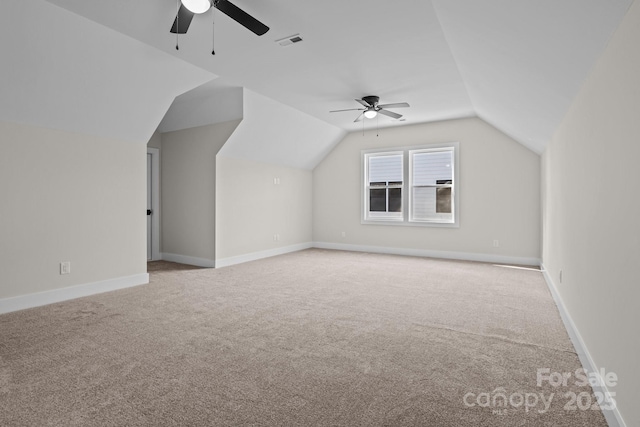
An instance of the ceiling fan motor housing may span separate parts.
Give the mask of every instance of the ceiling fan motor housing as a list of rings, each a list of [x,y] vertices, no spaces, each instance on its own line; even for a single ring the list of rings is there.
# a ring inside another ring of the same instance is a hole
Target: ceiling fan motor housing
[[[361,99],[366,102],[373,107],[376,107],[379,101],[379,97],[377,96],[366,96]]]

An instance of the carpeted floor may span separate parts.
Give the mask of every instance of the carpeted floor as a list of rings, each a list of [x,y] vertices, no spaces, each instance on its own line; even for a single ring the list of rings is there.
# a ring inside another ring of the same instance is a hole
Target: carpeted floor
[[[0,316],[0,426],[232,426],[239,425],[352,426],[386,425],[393,426],[606,426],[599,408],[570,410],[572,393],[591,399],[591,388],[575,386],[573,376],[566,386],[553,387],[546,381],[538,387],[537,369],[549,368],[549,372],[572,373],[581,367],[540,272],[475,263],[313,249],[221,269],[200,269],[165,263],[150,263],[151,284]],[[547,401],[554,394],[547,411],[540,395]]]

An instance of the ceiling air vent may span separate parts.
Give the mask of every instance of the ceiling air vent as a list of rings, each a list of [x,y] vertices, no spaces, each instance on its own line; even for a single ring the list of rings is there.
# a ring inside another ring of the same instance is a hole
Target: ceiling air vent
[[[301,42],[303,40],[301,36],[298,34],[297,34],[277,40],[275,41],[281,46],[288,46],[297,43]]]

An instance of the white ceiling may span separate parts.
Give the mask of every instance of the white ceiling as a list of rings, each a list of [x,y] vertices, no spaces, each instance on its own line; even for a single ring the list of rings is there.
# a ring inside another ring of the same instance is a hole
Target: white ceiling
[[[213,73],[187,63],[146,44],[87,20],[41,0],[7,0],[3,5],[3,16],[7,17],[0,26],[0,48],[2,64],[0,83],[0,120],[4,120],[128,141],[147,142],[173,100],[178,95],[217,76]]]
[[[174,101],[158,126],[158,130],[162,133],[229,121],[243,118],[243,88],[232,86],[224,83],[223,79],[218,78],[176,97]]]
[[[344,138],[346,132],[338,127],[328,125],[316,118],[283,104],[249,90],[245,88],[243,96],[243,119],[234,132],[219,152],[221,156],[236,157],[297,168],[312,170],[331,150],[334,146]]]
[[[271,31],[259,38],[221,13],[216,13],[215,56],[211,55],[211,12],[195,17],[187,34],[180,37],[180,50],[175,51],[175,35],[168,33],[177,10],[175,0],[48,0],[54,3],[222,77],[227,85],[246,88],[347,131],[360,130],[362,123],[352,123],[358,112],[329,114],[328,110],[359,107],[352,99],[377,94],[383,103],[408,102],[412,107],[396,111],[406,115],[403,122],[381,117],[378,124],[382,127],[477,115],[537,152],[541,152],[566,112],[574,96],[633,0],[444,0],[399,2],[384,0],[334,0],[312,1],[270,0],[232,0],[236,4],[269,26]],[[305,39],[302,43],[282,48],[273,41],[297,33]],[[119,53],[107,49],[101,53],[108,59]],[[375,119],[364,125],[375,128]]]
[[[449,45],[457,63],[477,115],[535,151],[541,152],[563,118],[581,85],[632,2],[632,0],[540,0],[533,1],[511,0],[470,1],[452,0],[433,0]]]

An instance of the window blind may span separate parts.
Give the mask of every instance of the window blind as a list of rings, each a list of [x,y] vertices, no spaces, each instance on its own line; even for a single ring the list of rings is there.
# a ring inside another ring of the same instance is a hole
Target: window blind
[[[403,182],[403,169],[402,165],[403,157],[401,154],[395,155],[373,156],[369,157],[369,169],[368,171],[369,183],[378,182]]]

